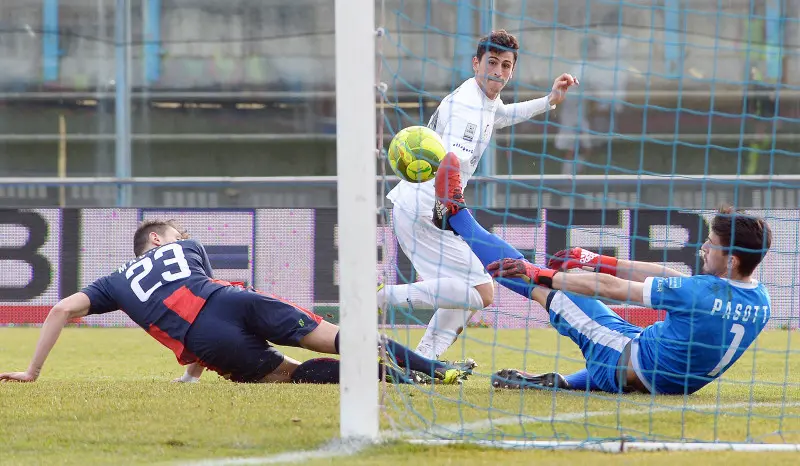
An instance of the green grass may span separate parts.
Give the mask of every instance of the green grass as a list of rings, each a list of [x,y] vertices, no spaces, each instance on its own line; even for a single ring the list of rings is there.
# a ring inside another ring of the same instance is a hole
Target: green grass
[[[257,457],[285,451],[313,449],[338,436],[338,387],[299,385],[236,385],[207,373],[200,384],[172,384],[168,382],[183,372],[169,352],[139,329],[66,329],[36,384],[0,384],[0,464],[145,464],[225,457]],[[496,391],[489,388],[488,375],[493,368],[514,367],[542,370],[572,371],[581,367],[582,358],[574,345],[551,330],[516,330],[468,329],[466,337],[446,355],[454,359],[466,354],[479,362],[478,373],[461,387],[388,387],[383,429],[416,430],[430,426],[447,427],[455,438],[465,423],[475,423],[462,438],[495,439],[563,440],[592,438],[682,439],[800,443],[800,337],[793,332],[773,331],[760,336],[757,350],[751,350],[719,382],[690,397],[613,396],[606,394]],[[312,461],[308,464],[479,464],[491,461],[506,464],[529,464],[533,459],[554,464],[582,462],[588,464],[611,462],[661,464],[682,460],[726,465],[765,460],[775,464],[796,463],[797,454],[663,453],[637,453],[615,458],[597,452],[499,451],[466,446],[426,447],[399,442],[377,447],[353,457]],[[25,328],[0,328],[0,371],[25,369],[32,353],[39,329]],[[400,331],[391,336],[414,345],[421,333]],[[286,352],[304,360],[309,352],[293,349]],[[748,408],[750,402],[771,404]],[[488,416],[499,421],[490,426]],[[680,410],[685,404],[696,409]],[[508,421],[521,413],[521,420]]]

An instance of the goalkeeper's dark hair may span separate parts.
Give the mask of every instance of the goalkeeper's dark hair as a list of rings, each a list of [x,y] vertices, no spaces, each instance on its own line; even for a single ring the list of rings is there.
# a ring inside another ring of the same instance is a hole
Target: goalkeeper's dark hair
[[[509,51],[513,53],[514,59],[514,63],[516,63],[518,57],[519,43],[515,36],[509,33],[505,30],[501,29],[481,38],[478,43],[476,54],[477,59],[480,61],[485,53],[488,51],[498,53]]]
[[[174,228],[182,234],[184,238],[188,238],[186,231],[174,220],[149,220],[141,223],[134,234],[133,246],[134,254],[137,257],[147,252],[148,238],[151,232],[154,232],[160,235],[164,235],[169,227]]]
[[[739,259],[739,273],[745,276],[750,276],[762,260],[771,246],[772,234],[770,227],[763,218],[736,211],[730,206],[722,206],[718,211],[711,224],[711,231],[718,236],[726,254],[731,254]]]

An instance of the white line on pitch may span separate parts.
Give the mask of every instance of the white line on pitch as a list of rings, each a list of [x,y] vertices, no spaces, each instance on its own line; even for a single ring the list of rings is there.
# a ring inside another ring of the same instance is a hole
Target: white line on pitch
[[[748,408],[763,408],[800,407],[800,402],[779,403],[775,402],[759,402],[757,403],[741,403],[667,406],[651,407],[646,411],[642,411],[648,406],[643,406],[637,409],[628,409],[566,413],[548,417],[520,416],[512,416],[467,423],[451,424],[431,429],[402,432],[392,431],[383,433],[383,438],[387,440],[427,435],[445,436],[472,431],[477,431],[499,425],[504,425],[561,422],[620,414],[625,415],[667,412],[684,409],[693,411],[726,410]],[[345,444],[335,441],[320,448],[313,450],[286,452],[269,456],[245,458],[225,458],[180,462],[177,466],[240,466],[295,463],[315,459],[354,455],[373,445],[367,444]]]
[[[347,443],[336,440],[316,450],[294,451],[286,452],[263,457],[241,458],[223,458],[181,462],[176,466],[237,466],[293,463],[304,462],[309,460],[354,455],[373,444],[367,443]]]
[[[601,417],[619,414],[626,415],[656,413],[680,410],[684,409],[693,411],[726,410],[746,408],[750,407],[757,408],[800,407],[800,402],[779,403],[775,402],[760,402],[756,403],[734,403],[724,404],[684,405],[653,407],[643,405],[638,408],[633,408],[616,410],[580,412],[559,414],[551,417],[539,417],[522,415],[503,417],[496,419],[489,419],[467,423],[453,424],[413,431],[393,432],[387,434],[393,437],[403,437],[428,435],[451,436],[455,434],[478,431],[496,426],[503,425],[561,422],[579,420],[584,418]]]

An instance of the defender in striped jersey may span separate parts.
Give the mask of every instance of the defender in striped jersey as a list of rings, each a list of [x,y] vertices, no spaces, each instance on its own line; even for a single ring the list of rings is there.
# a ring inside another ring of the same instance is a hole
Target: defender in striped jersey
[[[100,278],[79,292],[62,300],[51,311],[46,320],[31,364],[26,372],[0,374],[0,380],[31,382],[37,379],[47,356],[68,320],[91,314],[98,314],[121,310],[155,339],[174,352],[179,363],[190,366],[180,381],[196,381],[206,367],[235,382],[283,382],[338,383],[338,360],[326,358],[314,359],[301,363],[280,353],[272,344],[300,347],[323,353],[339,354],[339,328],[311,312],[288,302],[240,285],[213,279],[213,273],[206,251],[200,243],[191,239],[173,222],[151,221],[139,227],[134,236],[135,259],[128,261],[108,276]],[[469,368],[460,368],[423,358],[391,340],[375,336],[377,343],[383,345],[399,366],[424,373],[445,383],[458,383],[469,374]],[[379,363],[379,368],[398,382],[409,382],[412,373]]]

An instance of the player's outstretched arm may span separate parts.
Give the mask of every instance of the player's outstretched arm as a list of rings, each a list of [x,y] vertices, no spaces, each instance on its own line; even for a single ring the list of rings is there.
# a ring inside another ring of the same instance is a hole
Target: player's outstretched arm
[[[494,277],[519,277],[530,281],[535,284],[551,288],[588,296],[594,296],[617,301],[625,301],[637,304],[644,304],[644,284],[601,273],[577,273],[569,274],[539,267],[523,259],[504,259],[487,265],[487,270]]]
[[[0,381],[34,382],[38,378],[45,361],[60,335],[63,328],[71,319],[82,317],[87,315],[90,308],[90,300],[86,294],[78,292],[62,300],[51,309],[43,325],[33,358],[26,372],[0,373]]]
[[[585,249],[577,247],[559,251],[548,261],[548,268],[555,270],[563,271],[575,268],[612,275],[622,279],[637,282],[642,282],[649,277],[665,277],[688,276],[676,270],[660,264],[618,259],[611,256],[601,255]]]
[[[657,263],[651,263],[639,261],[622,260],[618,260],[617,271],[617,277],[637,282],[643,282],[650,277],[685,277],[689,275]]]
[[[523,122],[552,108],[564,101],[567,91],[570,87],[579,85],[578,79],[569,74],[565,73],[554,80],[554,83],[550,93],[546,96],[540,98],[506,105],[502,105],[497,109],[494,127],[498,129]]]

